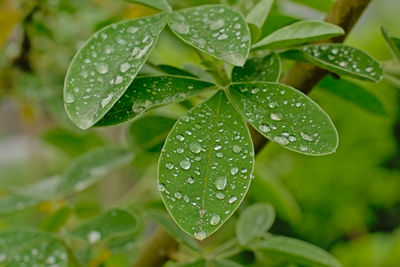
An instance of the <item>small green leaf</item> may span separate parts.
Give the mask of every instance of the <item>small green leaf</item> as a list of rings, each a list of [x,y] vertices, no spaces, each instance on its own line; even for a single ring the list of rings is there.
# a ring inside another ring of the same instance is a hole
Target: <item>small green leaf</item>
[[[168,137],[161,153],[158,170],[159,189],[166,207],[179,226],[187,233],[198,239],[202,240],[216,231],[235,211],[243,199],[250,184],[250,177],[253,170],[254,154],[252,142],[246,125],[241,117],[227,99],[224,91],[220,90],[211,98],[201,105],[194,108],[178,120]]]
[[[341,79],[335,79],[329,75],[321,81],[318,85],[321,88],[342,98],[354,104],[367,111],[380,115],[386,115],[387,113],[384,106],[380,100],[374,95],[365,89],[355,84],[345,80]]]
[[[176,120],[170,118],[159,116],[147,116],[137,120],[129,127],[127,135],[127,140],[131,147],[135,149],[140,149],[145,151],[154,152],[159,152],[161,149],[168,134],[172,128],[176,121]]]
[[[254,58],[247,60],[243,67],[234,67],[232,74],[232,82],[264,81],[271,82],[276,82],[279,80],[281,69],[281,64],[279,56],[275,53],[271,53],[271,54],[263,58]]]
[[[271,236],[264,240],[259,241],[254,244],[254,248],[256,252],[256,256],[266,263],[272,261],[281,263],[279,266],[285,266],[285,264],[298,264],[303,266],[324,267],[340,267],[341,265],[335,258],[325,251],[315,246],[302,241],[286,237],[277,236],[273,237]]]
[[[92,244],[103,241],[115,236],[121,236],[119,235],[134,233],[137,229],[137,219],[135,215],[128,211],[120,209],[112,209],[100,214],[93,218],[85,222],[72,231],[70,234],[78,238],[86,241]]]
[[[81,191],[100,180],[106,174],[112,170],[128,163],[132,160],[133,156],[132,152],[122,148],[102,147],[90,151],[77,158],[68,168],[64,173],[63,180],[59,186],[59,191],[66,194]]]
[[[313,20],[304,20],[289,25],[277,30],[266,37],[257,43],[253,47],[254,49],[279,48],[290,47],[314,41],[316,40],[328,38],[336,36],[343,35],[344,33],[343,29],[336,25],[321,21]]]
[[[68,256],[65,247],[57,240],[48,234],[34,230],[20,229],[8,229],[0,232],[0,266],[53,266],[68,267]]]
[[[299,91],[291,87],[277,83],[259,82],[237,83],[229,86],[229,91],[235,104],[252,126],[256,128],[264,136],[288,149],[307,155],[323,155],[335,152],[338,144],[338,137],[337,132],[332,122],[327,114],[313,101],[308,97]]]
[[[260,0],[247,15],[245,20],[249,23],[253,24],[259,28],[262,28],[268,16],[270,10],[274,2],[274,0]]]
[[[105,126],[117,124],[136,119],[150,109],[159,106],[179,102],[196,95],[215,86],[214,84],[196,79],[182,76],[155,76],[153,77],[139,77],[133,82],[125,93],[104,117],[104,118],[97,123],[96,126]]]
[[[265,232],[269,230],[273,223],[275,219],[275,213],[273,208],[271,205],[263,203],[258,203],[253,205],[246,208],[241,214],[237,222],[236,227],[236,234],[239,244],[244,245],[248,244],[252,240],[257,237],[261,237]]]
[[[64,89],[64,96],[65,108],[72,122],[82,129],[87,129],[93,125],[104,116],[107,112],[124,93],[135,77],[145,62],[148,56],[155,45],[159,35],[166,23],[165,14],[160,14],[149,17],[141,18],[122,22],[108,26],[93,35],[82,47],[77,53],[71,63],[66,77]]]
[[[127,2],[136,3],[149,7],[164,11],[172,11],[172,9],[170,5],[168,4],[167,0],[126,0]]]
[[[209,267],[242,267],[242,265],[236,262],[230,260],[217,258],[215,258],[210,260],[211,264],[211,266]]]
[[[201,251],[201,248],[199,244],[180,229],[172,219],[164,212],[159,211],[155,210],[150,210],[152,211],[147,211],[146,214],[147,215],[153,220],[163,227],[168,234],[170,235],[180,243],[193,250],[197,251]]]
[[[375,59],[365,52],[356,48],[340,44],[318,44],[316,45],[311,45],[305,46],[300,50],[305,60],[318,66],[338,74],[350,76],[354,78],[376,82],[380,81],[383,77],[383,69],[380,63],[375,60]]]
[[[178,76],[185,76],[189,77],[196,78],[196,75],[193,74],[183,69],[178,68],[170,65],[160,64],[162,65],[157,65],[157,68],[166,74]]]
[[[250,48],[250,32],[246,23],[241,13],[228,6],[222,5],[206,5],[197,7],[180,10],[173,13],[168,16],[168,23],[173,32],[184,41],[198,49],[210,55],[228,63],[238,66],[242,66],[245,62],[248,56]]]
[[[40,228],[41,230],[51,232],[55,232],[59,230],[62,226],[64,226],[68,219],[72,213],[72,209],[68,206],[65,206],[60,208],[53,213],[46,217],[42,222]]]
[[[397,59],[399,62],[400,60],[400,38],[398,38],[391,36],[388,30],[383,27],[382,26],[381,30],[384,37],[391,50],[393,54]]]
[[[271,13],[268,17],[262,29],[261,37],[265,37],[283,27],[299,21],[299,19],[291,16],[279,14],[281,13],[272,12]]]

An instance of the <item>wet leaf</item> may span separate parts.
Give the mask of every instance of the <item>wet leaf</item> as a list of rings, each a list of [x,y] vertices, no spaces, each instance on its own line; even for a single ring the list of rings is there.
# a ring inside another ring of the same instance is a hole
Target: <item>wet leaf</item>
[[[275,52],[263,58],[256,58],[248,59],[243,67],[234,67],[232,74],[232,82],[264,81],[271,82],[276,82],[279,80],[281,69],[281,64],[279,56]]]
[[[125,93],[104,117],[104,118],[97,123],[96,126],[105,126],[117,124],[136,119],[150,109],[159,106],[179,102],[196,95],[215,86],[214,84],[196,79],[182,76],[155,76],[153,77],[139,77],[133,82]]]
[[[400,61],[400,38],[393,37],[388,30],[383,27],[382,26],[381,30],[384,37],[392,52],[395,57]]]
[[[134,233],[137,229],[137,219],[135,215],[129,211],[120,209],[111,209],[85,222],[69,233],[74,236],[78,238],[86,241],[92,244],[103,241],[115,236],[121,236],[119,235]]]
[[[233,65],[242,66],[245,62],[248,56],[250,48],[250,33],[247,25],[242,15],[234,9],[224,5],[206,5],[197,7],[180,10],[169,15],[168,19],[168,23],[173,32],[184,41],[198,49],[210,55]]]
[[[107,147],[102,147],[90,151],[86,153],[74,160],[64,173],[62,182],[59,187],[59,192],[66,194],[81,191],[93,184],[97,182],[109,172],[128,163],[132,160],[133,156],[132,152],[128,151],[127,149]]]
[[[368,54],[365,52],[356,48],[340,44],[319,44],[315,45],[311,45],[305,46],[301,49],[302,55],[306,61],[308,61],[320,67],[341,75],[346,75],[354,78],[376,82],[380,81],[383,77],[383,70],[381,64]]]
[[[155,210],[150,210],[152,211],[147,211],[146,214],[147,215],[153,220],[164,228],[166,232],[170,235],[180,243],[193,250],[197,251],[201,251],[201,248],[199,244],[180,229],[172,219],[164,212],[159,211]]]
[[[278,262],[283,266],[286,264],[297,264],[306,266],[325,267],[340,267],[341,265],[335,258],[325,251],[315,246],[302,241],[286,237],[277,236],[273,237],[272,236],[260,241],[259,241],[254,244],[254,248],[256,252],[256,256],[267,263],[271,261]]]
[[[307,155],[323,155],[335,152],[338,144],[338,137],[337,132],[332,122],[327,114],[313,101],[308,97],[299,91],[291,87],[277,83],[259,82],[252,82],[250,83],[238,83],[230,85],[229,89],[232,99],[249,123],[259,131],[264,136],[288,149]]]
[[[250,206],[245,209],[241,214],[237,222],[236,227],[236,234],[239,244],[244,245],[248,244],[252,240],[257,237],[262,237],[265,232],[268,231],[274,222],[275,218],[275,213],[273,208],[271,205],[264,203],[258,203]]]
[[[321,81],[318,85],[321,88],[342,98],[352,103],[369,112],[374,113],[380,115],[386,115],[387,113],[384,106],[378,97],[374,95],[365,89],[359,86],[358,85],[342,79],[335,79],[329,75]]]
[[[314,41],[316,40],[328,38],[336,36],[343,35],[344,33],[343,29],[336,25],[321,21],[313,20],[304,20],[289,25],[279,29],[258,42],[253,46],[254,49],[279,48],[290,47]]]
[[[135,77],[145,62],[149,54],[155,45],[159,35],[165,25],[165,14],[160,14],[154,16],[120,22],[106,27],[93,35],[82,47],[77,53],[71,63],[66,77],[64,89],[64,96],[65,108],[72,122],[82,129],[86,129],[92,126],[105,115],[124,93]]]
[[[26,266],[27,261],[30,266],[53,266],[68,267],[68,256],[65,247],[57,240],[48,234],[34,230],[20,229],[8,229],[0,232],[0,265],[5,266]]]
[[[126,0],[127,2],[136,3],[144,5],[148,7],[154,8],[160,10],[167,11],[171,11],[172,9],[171,7],[166,0]]]
[[[217,230],[233,213],[237,208],[247,192],[250,182],[250,177],[253,170],[254,154],[252,142],[246,125],[241,117],[230,103],[223,91],[218,91],[212,98],[191,110],[179,119],[170,133],[162,150],[158,169],[159,188],[163,200],[169,212],[178,225],[188,234],[202,240]]]
[[[169,65],[161,64],[163,65],[159,65],[156,67],[165,73],[165,74],[181,76],[187,76],[189,77],[196,78],[196,75],[193,74],[183,69],[182,69]]]

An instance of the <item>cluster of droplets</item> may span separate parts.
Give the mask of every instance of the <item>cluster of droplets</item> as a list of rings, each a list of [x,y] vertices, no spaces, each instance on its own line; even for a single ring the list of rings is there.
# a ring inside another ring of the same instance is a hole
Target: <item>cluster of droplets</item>
[[[66,80],[64,98],[67,110],[70,115],[79,126],[83,128],[90,127],[99,116],[98,111],[108,107],[115,99],[119,98],[134,78],[144,63],[147,56],[154,44],[156,39],[164,24],[164,22],[161,16],[150,17],[111,25],[97,33],[88,41],[78,53],[72,63]]]
[[[380,80],[382,75],[381,68],[375,61],[364,53],[364,52],[352,47],[342,45],[330,44],[323,44],[319,45],[312,45],[303,47],[303,52],[307,53],[313,57],[335,66],[341,69],[361,75],[372,77],[373,79]]]
[[[253,166],[254,154],[246,126],[222,92],[218,92],[216,96],[200,106],[189,112],[180,119],[168,138],[160,159],[159,182],[158,188],[166,202],[168,208],[180,225],[187,226],[197,239],[204,239],[206,235],[219,227],[223,221],[232,214],[248,189]],[[188,216],[189,209],[192,216]]]
[[[242,65],[247,57],[247,52],[250,46],[250,37],[247,26],[239,13],[230,8],[219,6],[212,7],[210,6],[204,6],[184,10],[174,13],[170,20],[170,25],[173,30],[179,34],[183,39],[206,52],[221,58],[235,65]]]

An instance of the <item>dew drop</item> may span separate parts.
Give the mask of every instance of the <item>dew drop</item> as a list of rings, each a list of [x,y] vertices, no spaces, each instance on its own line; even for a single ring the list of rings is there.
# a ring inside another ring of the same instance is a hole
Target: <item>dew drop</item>
[[[182,197],[182,193],[178,191],[174,193],[175,198],[177,199],[181,199]]]
[[[68,104],[74,103],[75,102],[75,98],[74,98],[73,94],[69,93],[65,93],[64,98],[64,102]]]
[[[281,116],[279,114],[271,113],[270,116],[271,119],[277,121],[278,121],[282,120]]]
[[[220,199],[221,200],[225,198],[225,195],[221,192],[217,192],[216,194],[216,198]]]
[[[218,224],[220,221],[220,216],[218,214],[214,214],[211,216],[210,223],[210,224],[214,226]]]
[[[204,231],[200,230],[200,231],[194,233],[194,237],[199,240],[201,241],[205,239],[206,237],[206,233]]]
[[[303,132],[301,132],[301,136],[303,140],[311,142],[312,140],[313,142],[313,137],[312,137],[309,135]]]
[[[176,137],[179,141],[183,141],[184,140],[184,136],[180,135],[177,135]]]
[[[195,179],[191,176],[187,178],[187,181],[189,184],[193,184],[195,180],[193,180]]]
[[[185,170],[188,170],[191,166],[191,164],[189,160],[185,159],[186,160],[182,160],[180,163],[181,168]]]
[[[90,231],[87,237],[88,240],[90,244],[93,244],[97,242],[101,239],[101,233],[97,231],[93,230],[94,231]]]
[[[194,153],[197,154],[201,152],[202,148],[201,148],[200,144],[199,144],[195,142],[193,144],[192,142],[189,146],[190,150]]]
[[[259,128],[262,132],[266,133],[270,131],[270,129],[267,125],[261,124],[260,126],[259,124]]]
[[[167,169],[171,169],[169,170],[173,169],[174,165],[172,163],[168,162],[169,163],[165,163],[167,164],[165,165]]]
[[[123,63],[122,65],[121,63],[120,70],[123,74],[124,73],[130,69],[131,65],[128,63]]]
[[[289,140],[286,137],[282,136],[275,136],[273,139],[275,142],[281,145],[285,145],[289,144]]]
[[[232,175],[236,175],[237,174],[239,169],[236,167],[232,167],[230,171],[230,172]]]
[[[226,186],[227,182],[227,178],[225,176],[221,176],[217,178],[215,182],[215,187],[216,185],[217,190],[224,190]]]
[[[240,146],[236,145],[234,145],[233,148],[232,147],[234,153],[240,153],[242,149]]]
[[[106,74],[108,72],[108,68],[109,68],[107,64],[105,63],[99,63],[96,67],[97,72],[101,74]]]
[[[235,196],[234,196],[230,197],[231,198],[227,201],[231,204],[234,203],[237,199],[237,197]]]

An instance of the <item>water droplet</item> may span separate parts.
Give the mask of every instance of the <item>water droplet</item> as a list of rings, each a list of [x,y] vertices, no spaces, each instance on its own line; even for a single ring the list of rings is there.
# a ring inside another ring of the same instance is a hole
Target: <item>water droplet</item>
[[[220,216],[218,214],[214,214],[211,216],[210,223],[210,224],[214,226],[218,224],[220,221]]]
[[[270,131],[270,129],[267,125],[261,124],[260,126],[259,124],[259,128],[262,132],[266,133]]]
[[[201,144],[195,143],[191,143],[189,146],[190,150],[194,153],[196,154],[200,153],[202,149],[200,145]]]
[[[177,192],[176,191],[174,195],[176,199],[181,199],[182,197],[182,193],[178,191]]]
[[[181,23],[177,24],[173,24],[172,27],[175,31],[181,34],[184,34],[185,35],[189,33],[190,29],[190,27],[188,25]]]
[[[116,76],[114,84],[118,85],[119,84],[123,82],[123,77],[119,75],[117,75],[117,78]]]
[[[281,118],[280,114],[271,113],[270,116],[271,119],[277,121],[278,121],[282,120],[282,116]]]
[[[231,204],[234,203],[237,199],[237,197],[235,196],[234,196],[230,197],[231,198],[227,201]]]
[[[200,231],[194,233],[194,237],[199,240],[201,241],[205,239],[206,237],[206,233],[204,231],[200,230]]]
[[[110,93],[106,98],[102,99],[101,104],[102,107],[104,108],[112,99],[114,95],[113,93]]]
[[[313,137],[312,137],[309,135],[303,132],[301,132],[301,136],[303,140],[311,142],[312,140],[313,142]]]
[[[218,151],[219,150],[223,147],[220,145],[216,145],[214,148],[214,150]]]
[[[187,204],[190,200],[189,196],[185,195],[183,198],[183,199]]]
[[[108,68],[109,68],[107,64],[105,63],[99,63],[96,67],[97,72],[101,74],[106,74],[108,72]]]
[[[219,35],[217,39],[220,40],[224,40],[228,38],[228,35],[227,35],[223,33],[224,34]]]
[[[130,69],[131,65],[128,63],[123,63],[122,65],[121,63],[120,70],[123,74],[124,73]]]
[[[225,198],[225,195],[221,192],[217,192],[216,195],[217,198],[221,200]]]
[[[190,177],[187,178],[187,182],[190,184],[193,184],[195,180],[194,179],[194,178],[190,176]]]
[[[187,159],[183,160],[180,162],[180,164],[181,168],[185,170],[188,170],[191,166],[191,164],[189,160]]]
[[[275,142],[281,145],[285,145],[289,144],[289,140],[286,137],[282,136],[275,136],[273,139]]]
[[[168,162],[169,163],[165,163],[167,164],[165,165],[167,169],[173,169],[174,167],[174,165],[172,163]]]
[[[101,239],[101,233],[97,231],[93,230],[94,231],[90,231],[87,237],[88,240],[90,244],[93,244],[97,242]]]
[[[233,148],[232,147],[234,153],[240,153],[242,149],[240,146],[236,145],[234,145]]]
[[[69,93],[65,93],[64,97],[64,101],[65,103],[70,104],[74,102],[75,102],[75,98],[74,98],[73,94]]]
[[[227,178],[225,176],[221,176],[217,178],[215,182],[215,187],[216,185],[217,190],[221,190],[225,189],[227,182]]]
[[[231,174],[233,175],[237,174],[239,169],[236,167],[232,167],[230,171]]]
[[[184,136],[180,135],[177,135],[176,137],[179,141],[183,141],[184,140]]]

